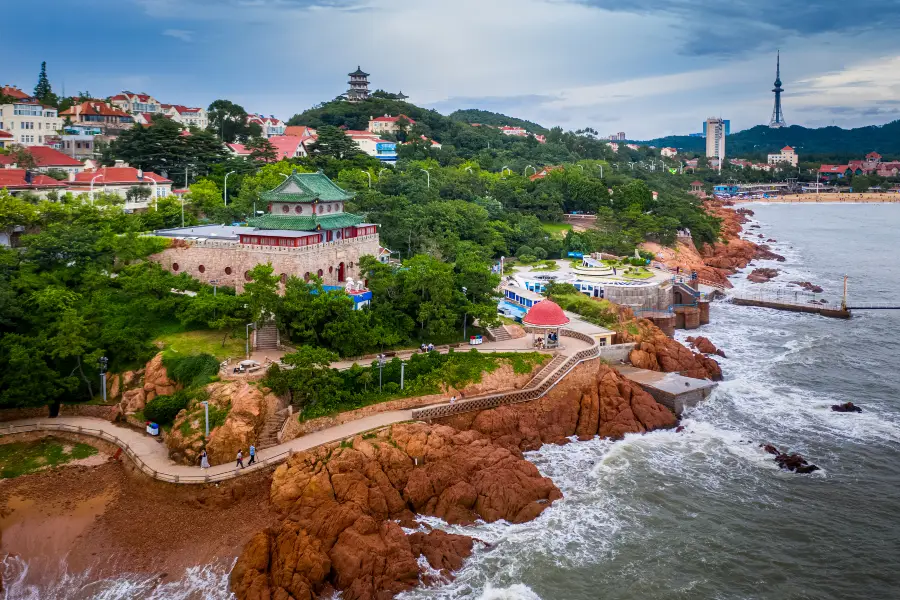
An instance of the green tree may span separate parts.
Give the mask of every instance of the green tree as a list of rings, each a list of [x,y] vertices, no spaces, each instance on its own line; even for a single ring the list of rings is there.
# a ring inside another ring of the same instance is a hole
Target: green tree
[[[278,290],[280,278],[274,274],[274,270],[271,264],[259,264],[249,271],[251,281],[245,284],[242,296],[246,302],[251,320],[260,326],[272,317],[279,315],[280,301]]]
[[[248,124],[248,114],[243,107],[229,100],[219,99],[212,102],[208,108],[209,130],[216,134],[220,139],[226,143],[242,142],[261,135],[261,129],[258,124]]]
[[[277,162],[277,150],[273,144],[265,137],[259,136],[249,139],[245,145],[246,149],[250,150],[249,160],[266,163]]]
[[[47,105],[56,106],[58,102],[58,100],[55,94],[53,94],[52,87],[49,81],[46,70],[46,61],[41,63],[41,68],[37,83],[34,89],[34,97],[39,101]]]
[[[325,126],[317,129],[317,138],[310,148],[310,152],[315,155],[324,156],[340,159],[350,158],[361,152],[357,144],[339,128],[331,126]]]
[[[331,368],[331,363],[337,359],[337,355],[327,349],[301,345],[296,352],[284,355],[281,361],[293,369],[278,372],[277,368],[270,372],[270,379],[274,380],[273,388],[277,393],[280,389],[290,390],[293,403],[301,408],[319,407],[328,402],[338,402],[343,395],[342,380],[339,374]]]

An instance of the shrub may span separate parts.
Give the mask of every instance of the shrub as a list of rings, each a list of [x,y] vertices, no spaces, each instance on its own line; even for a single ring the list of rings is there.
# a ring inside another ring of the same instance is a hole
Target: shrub
[[[173,423],[177,415],[181,410],[186,408],[191,398],[191,394],[183,389],[170,396],[159,396],[147,403],[143,412],[146,419],[157,423],[161,425],[167,425]]]
[[[219,369],[219,362],[214,356],[204,353],[184,356],[172,355],[165,355],[163,359],[169,377],[186,388],[200,386],[210,383],[213,377],[217,376]]]
[[[547,258],[548,254],[547,250],[541,247],[537,246],[533,249],[533,255],[539,260],[543,260]]]
[[[518,261],[524,264],[532,264],[538,261],[537,256],[531,255],[523,254],[518,256]]]

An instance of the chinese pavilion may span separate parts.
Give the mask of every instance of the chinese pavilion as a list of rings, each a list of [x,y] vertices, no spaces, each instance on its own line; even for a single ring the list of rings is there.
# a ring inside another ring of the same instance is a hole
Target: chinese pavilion
[[[359,65],[356,71],[348,74],[350,78],[349,84],[350,88],[346,94],[347,100],[351,102],[358,102],[369,98],[368,79],[369,74],[362,71]]]

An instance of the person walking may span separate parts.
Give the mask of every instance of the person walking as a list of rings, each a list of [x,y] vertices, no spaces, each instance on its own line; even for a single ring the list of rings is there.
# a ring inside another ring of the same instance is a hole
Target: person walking
[[[206,469],[210,468],[210,466],[207,453],[204,449],[201,453],[201,469]]]
[[[242,449],[239,449],[237,454],[236,463],[236,467],[244,468],[243,459],[243,454]]]
[[[450,399],[450,403],[451,405],[455,404],[456,400],[456,396],[454,395],[452,395]]]
[[[248,466],[255,463],[256,461],[256,450],[255,446],[251,444],[249,448],[249,453],[250,459],[248,463]]]

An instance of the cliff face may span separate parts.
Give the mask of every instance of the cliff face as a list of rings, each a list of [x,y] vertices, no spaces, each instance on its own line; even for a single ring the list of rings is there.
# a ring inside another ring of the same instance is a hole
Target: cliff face
[[[722,379],[721,368],[716,361],[700,353],[695,353],[677,341],[667,336],[651,322],[645,319],[636,321],[638,333],[634,335],[626,331],[618,333],[621,342],[634,342],[638,344],[628,357],[634,367],[662,372],[675,372],[688,377],[718,381]]]
[[[401,424],[382,430],[371,438],[356,437],[350,445],[332,444],[294,456],[274,473],[270,500],[286,519],[280,526],[258,533],[245,548],[231,575],[231,588],[240,600],[308,600],[339,590],[345,600],[387,599],[418,584],[425,569],[419,566],[419,557],[447,577],[471,553],[472,539],[436,531],[406,533],[397,521],[413,528],[413,513],[438,516],[451,523],[470,523],[477,519],[523,522],[536,516],[562,495],[553,483],[515,453],[491,442],[487,436],[475,431],[459,431],[442,425]]]
[[[535,450],[545,443],[564,443],[566,438],[573,435],[588,438],[598,435],[602,437],[619,438],[628,433],[638,433],[675,426],[675,415],[635,384],[631,383],[612,368],[597,361],[590,361],[579,366],[545,396],[537,400],[444,418],[439,422],[460,430],[473,430],[485,435],[495,443],[517,451]]]

